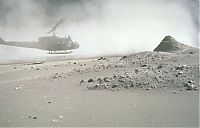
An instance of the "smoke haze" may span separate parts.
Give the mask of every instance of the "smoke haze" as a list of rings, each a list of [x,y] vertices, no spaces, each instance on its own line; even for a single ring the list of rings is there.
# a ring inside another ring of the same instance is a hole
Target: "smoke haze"
[[[111,55],[128,54],[145,50],[153,50],[167,34],[173,36],[179,41],[199,48],[199,31],[198,33],[199,25],[199,0],[0,0],[0,36],[6,40],[16,40],[20,41],[36,40],[41,36],[47,36],[46,33],[56,22],[65,17],[65,22],[58,27],[56,34],[62,37],[66,35],[71,35],[73,40],[79,43],[80,47],[78,51],[80,55],[90,57],[88,56],[103,55]],[[14,52],[22,52],[19,49]],[[35,52],[31,53],[29,52],[34,57]],[[3,57],[0,54],[0,59]]]

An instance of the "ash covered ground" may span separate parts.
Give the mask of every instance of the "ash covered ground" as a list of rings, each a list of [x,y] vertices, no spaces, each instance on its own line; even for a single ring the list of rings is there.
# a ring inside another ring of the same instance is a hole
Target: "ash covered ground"
[[[5,127],[58,127],[136,127],[199,127],[199,49],[188,46],[176,41],[174,37],[166,36],[154,51],[146,51],[133,54],[128,56],[118,57],[102,57],[87,59],[79,59],[60,61],[25,63],[0,65],[0,126]]]
[[[198,90],[199,86],[199,49],[195,48],[182,44],[178,42],[172,37],[166,36],[163,40],[159,45],[153,52],[149,51],[144,52],[136,53],[132,55],[123,57],[114,65],[109,64],[100,66],[94,68],[101,69],[101,68],[108,69],[113,69],[113,73],[105,77],[93,78],[86,80],[80,81],[81,85],[88,85],[88,89],[107,89],[111,90],[130,89],[143,89],[148,90],[156,88],[165,89],[166,87],[175,88],[179,88],[180,91],[187,90]],[[99,61],[109,61],[108,59],[104,58],[100,58]]]

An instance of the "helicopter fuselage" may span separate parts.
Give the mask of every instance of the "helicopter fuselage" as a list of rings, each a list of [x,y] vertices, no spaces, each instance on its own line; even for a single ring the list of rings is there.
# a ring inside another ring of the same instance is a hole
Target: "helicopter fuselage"
[[[30,48],[35,48],[43,50],[47,50],[51,52],[52,51],[65,51],[79,48],[79,44],[75,42],[73,42],[70,36],[62,38],[61,37],[53,36],[48,36],[46,37],[40,37],[38,41],[28,42],[22,42],[8,41],[4,41],[4,40],[0,38],[0,44],[5,45],[21,47]]]

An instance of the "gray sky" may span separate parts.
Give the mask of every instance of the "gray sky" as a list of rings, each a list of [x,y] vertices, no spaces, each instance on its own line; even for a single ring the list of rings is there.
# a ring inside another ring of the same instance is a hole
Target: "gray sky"
[[[95,52],[98,54],[106,53],[111,54],[116,54],[135,52],[145,50],[153,50],[163,38],[167,35],[171,35],[181,42],[198,47],[198,40],[199,34],[198,30],[199,18],[199,0],[0,0],[0,36],[7,40],[36,40],[40,36],[46,36],[46,32],[58,21],[62,18],[66,19],[64,23],[58,28],[57,35],[62,36],[68,34],[72,35],[73,39],[81,44],[82,51]]]

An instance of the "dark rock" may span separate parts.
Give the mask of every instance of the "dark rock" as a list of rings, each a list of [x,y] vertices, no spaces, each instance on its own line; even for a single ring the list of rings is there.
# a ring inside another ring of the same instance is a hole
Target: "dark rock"
[[[110,78],[106,77],[104,78],[104,82],[110,82]]]
[[[90,82],[94,82],[94,81],[91,77],[88,81],[90,84]]]
[[[145,90],[150,90],[150,88],[146,88]]]
[[[157,69],[161,69],[165,67],[165,64],[159,64],[157,68]]]
[[[106,60],[108,59],[104,57],[100,57],[100,58],[97,59],[99,60]]]
[[[80,83],[83,83],[84,81],[85,80],[81,80]]]
[[[178,75],[182,75],[184,73],[180,71],[179,73],[178,71]]]
[[[138,74],[139,72],[139,70],[137,69],[135,69],[135,73]]]
[[[33,117],[33,119],[37,119],[39,117]]]
[[[140,66],[142,67],[147,67],[147,64],[143,64],[143,65]]]
[[[198,89],[194,84],[190,83],[184,83],[184,87],[188,88],[185,90],[189,90],[189,91],[193,90],[197,90]]]
[[[180,66],[181,65],[177,66],[174,68],[177,70],[182,70],[186,67],[184,65]]]
[[[124,56],[120,59],[124,59],[128,57],[127,56]]]
[[[113,86],[112,84],[112,88],[114,88],[118,86],[119,85],[114,84]]]
[[[190,80],[187,82],[193,84],[195,83],[191,80]]]

